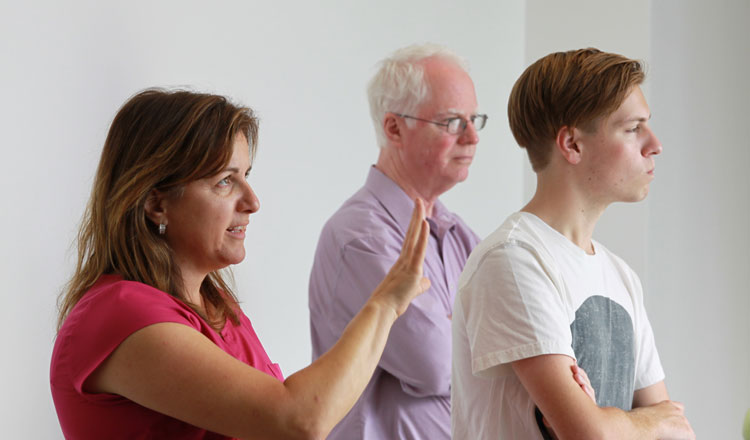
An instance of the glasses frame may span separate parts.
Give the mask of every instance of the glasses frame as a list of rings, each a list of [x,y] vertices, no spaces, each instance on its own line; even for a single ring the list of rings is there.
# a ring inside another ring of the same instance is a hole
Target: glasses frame
[[[486,125],[487,121],[490,118],[485,114],[477,114],[471,115],[468,119],[463,117],[457,116],[449,118],[444,122],[429,120],[395,112],[390,112],[397,116],[429,123],[445,127],[446,132],[450,134],[462,135],[465,131],[469,121],[474,125],[476,130],[479,131],[483,129]],[[453,120],[460,120],[461,122],[459,130],[454,133],[450,132],[449,126]],[[484,119],[481,127],[477,128],[475,121],[478,118]]]

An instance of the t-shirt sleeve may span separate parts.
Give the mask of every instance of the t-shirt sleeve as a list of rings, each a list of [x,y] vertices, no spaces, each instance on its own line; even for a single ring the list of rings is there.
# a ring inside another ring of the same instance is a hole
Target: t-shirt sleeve
[[[471,357],[472,373],[481,377],[489,377],[510,374],[510,362],[543,354],[562,354],[575,357],[571,345],[572,337],[569,324],[571,320],[561,283],[555,281],[555,275],[543,259],[532,247],[521,242],[500,244],[486,252],[460,287],[458,296],[464,316]]]
[[[664,380],[665,376],[656,347],[653,331],[648,318],[644,302],[641,282],[635,273],[631,271],[631,281],[634,286],[633,292],[635,292],[634,304],[635,310],[635,318],[634,323],[636,335],[636,353],[635,390],[645,388],[658,382]]]
[[[178,301],[165,293],[139,283],[122,281],[95,292],[89,292],[92,296],[88,298],[84,297],[68,318],[70,327],[66,334],[62,354],[66,359],[67,371],[77,392],[83,394],[82,386],[91,373],[130,335],[143,328],[156,323],[173,322],[196,328],[201,325],[195,316],[191,316]]]

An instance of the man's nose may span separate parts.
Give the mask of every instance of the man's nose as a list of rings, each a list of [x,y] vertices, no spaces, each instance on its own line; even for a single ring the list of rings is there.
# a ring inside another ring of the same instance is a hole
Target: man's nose
[[[466,144],[477,144],[479,141],[478,132],[473,121],[470,120],[466,121],[466,126],[464,130],[459,139],[459,142]]]

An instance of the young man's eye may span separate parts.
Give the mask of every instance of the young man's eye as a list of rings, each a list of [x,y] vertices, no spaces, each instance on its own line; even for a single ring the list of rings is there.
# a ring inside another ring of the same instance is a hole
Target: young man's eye
[[[636,126],[627,130],[628,132],[635,133],[639,131],[640,131],[640,125]]]

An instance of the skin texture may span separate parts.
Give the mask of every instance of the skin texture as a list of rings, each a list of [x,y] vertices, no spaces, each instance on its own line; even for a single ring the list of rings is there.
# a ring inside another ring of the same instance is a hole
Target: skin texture
[[[639,201],[647,196],[650,183],[653,179],[655,158],[662,150],[661,144],[648,125],[650,111],[639,87],[635,87],[622,104],[613,114],[595,124],[596,130],[590,131],[573,127],[561,127],[554,141],[549,164],[537,173],[537,190],[533,198],[522,210],[536,215],[588,253],[593,253],[591,239],[596,223],[606,208],[613,202]]]
[[[433,203],[439,196],[467,178],[479,138],[473,123],[469,122],[464,132],[460,134],[450,134],[441,126],[421,121],[408,120],[387,112],[383,122],[388,144],[382,148],[376,167],[399,185],[412,199],[419,198],[425,201],[427,215],[431,216]],[[470,116],[476,114],[477,102],[473,82],[467,73],[452,62],[439,58],[429,58],[423,61],[425,76],[430,88],[433,92],[413,116],[432,121],[443,122],[447,119],[458,116],[469,120]]]
[[[173,251],[191,299],[196,304],[200,304],[199,285],[207,273],[242,261],[245,256],[244,238],[250,214],[257,212],[260,206],[259,200],[246,180],[251,167],[247,140],[241,135],[234,140],[232,158],[224,171],[216,175],[188,183],[180,195],[168,197],[155,191],[147,208],[153,222],[167,224],[166,239]]]
[[[554,141],[549,164],[537,173],[537,190],[533,198],[522,210],[533,213],[589,254],[595,253],[591,239],[596,222],[610,203],[617,202],[633,202],[645,199],[654,176],[654,160],[663,148],[648,124],[651,113],[640,89],[636,85],[614,113],[595,122],[592,130],[561,126]],[[570,380],[571,358],[560,355],[544,355],[516,361],[511,366],[559,439],[694,439],[695,435],[684,414],[684,406],[670,400],[663,381],[635,392],[632,411],[626,412],[616,408],[599,408],[578,382]]]
[[[512,367],[553,430],[557,439],[695,439],[695,434],[684,416],[684,408],[680,403],[664,400],[626,412],[616,408],[599,408],[577,383],[570,380],[569,373],[573,360],[565,355],[544,355],[513,362]],[[635,401],[638,395],[650,395],[656,399],[669,397],[660,394],[660,390],[667,394],[662,381],[645,389],[636,391]]]
[[[211,431],[238,438],[324,438],[355,402],[368,382],[381,355],[392,323],[407,309],[412,299],[429,288],[430,282],[422,276],[422,266],[430,229],[424,217],[424,204],[418,199],[399,259],[357,315],[353,318],[336,344],[313,364],[288,377],[283,383],[231,357],[194,329],[178,323],[159,323],[144,328],[127,337],[87,380],[84,385],[87,392],[118,394],[146,407]],[[181,198],[167,199],[155,193],[147,205],[147,214],[153,222],[168,221],[167,239],[174,247],[175,257],[185,278],[185,289],[195,289],[210,270],[241,261],[244,257],[244,232],[231,227],[247,225],[250,214],[258,210],[259,204],[245,177],[250,167],[247,143],[244,138],[237,138],[234,153],[227,168],[219,174],[188,184]]]
[[[604,207],[615,201],[632,202],[641,201],[647,196],[650,183],[653,179],[655,166],[654,157],[662,151],[661,143],[650,128],[648,121],[651,115],[648,106],[640,88],[636,86],[617,110],[592,133],[584,130],[576,129],[576,142],[580,148],[586,149],[588,154],[581,158],[582,176],[589,189],[592,201]]]

